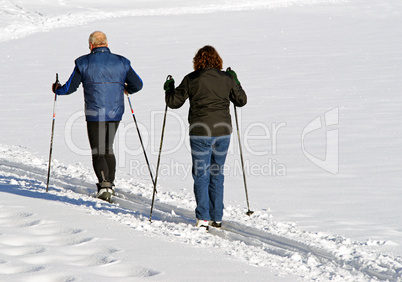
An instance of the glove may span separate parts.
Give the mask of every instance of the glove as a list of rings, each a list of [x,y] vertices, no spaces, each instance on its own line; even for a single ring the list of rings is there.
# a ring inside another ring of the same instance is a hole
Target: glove
[[[61,84],[57,82],[58,83],[53,83],[52,86],[52,90],[54,94],[56,90],[61,87]]]
[[[163,89],[164,87],[165,92],[168,92],[175,89],[174,80],[171,76],[168,76],[168,78],[164,84],[164,85]]]
[[[237,75],[229,66],[226,71],[226,73],[227,73],[233,77],[236,83],[240,85],[240,83],[237,77]]]

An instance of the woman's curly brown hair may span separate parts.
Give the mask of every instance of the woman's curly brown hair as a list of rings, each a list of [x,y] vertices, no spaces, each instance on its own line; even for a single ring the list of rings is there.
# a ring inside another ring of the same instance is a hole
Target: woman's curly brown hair
[[[207,45],[206,45],[199,50],[193,59],[193,62],[194,70],[205,69],[203,68],[212,67],[221,70],[223,62],[217,51],[216,51],[214,47]]]

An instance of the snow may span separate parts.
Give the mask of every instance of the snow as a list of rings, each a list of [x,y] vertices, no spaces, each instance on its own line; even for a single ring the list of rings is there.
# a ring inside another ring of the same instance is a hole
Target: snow
[[[402,281],[401,143],[400,116],[402,83],[400,72],[402,63],[401,4],[393,0],[375,1],[276,0],[188,1],[74,1],[21,0],[17,1],[0,1],[0,39],[1,43],[0,98],[2,109],[0,116],[0,281],[198,281],[209,279],[220,281],[279,281],[312,280],[358,281],[379,280]],[[187,104],[180,110],[169,110],[158,182],[158,191],[152,223],[148,220],[153,189],[131,114],[127,109],[119,130],[116,142],[118,165],[117,197],[109,204],[93,198],[95,177],[92,171],[83,113],[82,90],[57,102],[53,162],[49,193],[45,193],[53,100],[50,88],[57,72],[62,83],[67,79],[73,68],[73,59],[88,52],[87,37],[93,30],[103,30],[108,36],[111,50],[130,59],[134,68],[144,80],[144,89],[131,98],[153,171],[156,165],[164,106],[162,84],[170,73],[178,83],[191,70],[194,53],[206,43],[215,46],[223,58],[224,66],[234,69],[249,97],[247,106],[238,110],[246,168],[250,207],[255,213],[248,218],[236,132],[233,136],[227,162],[225,185],[225,206],[223,227],[206,233],[196,229],[187,133]]]

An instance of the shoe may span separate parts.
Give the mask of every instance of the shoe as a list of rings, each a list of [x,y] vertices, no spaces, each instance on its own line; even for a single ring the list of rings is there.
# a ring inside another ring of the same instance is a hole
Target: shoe
[[[115,194],[114,191],[113,187],[113,183],[106,181],[102,181],[101,183],[97,183],[98,192],[96,197],[103,200],[110,202],[111,196]]]
[[[209,225],[216,228],[221,228],[222,224],[222,222],[220,221],[211,221],[210,220]]]
[[[205,220],[201,220],[197,219],[196,227],[202,229],[200,228],[205,228],[207,231],[209,228],[209,221]]]

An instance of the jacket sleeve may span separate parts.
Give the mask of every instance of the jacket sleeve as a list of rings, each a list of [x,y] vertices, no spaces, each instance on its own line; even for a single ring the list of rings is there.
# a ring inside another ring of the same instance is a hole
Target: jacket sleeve
[[[188,94],[189,84],[189,80],[187,76],[186,76],[180,84],[179,86],[174,89],[165,92],[165,99],[166,103],[170,108],[175,109],[179,108],[184,104],[186,100],[189,96]]]
[[[62,87],[59,88],[54,92],[58,95],[67,95],[72,93],[76,91],[79,86],[81,82],[81,74],[78,69],[79,68],[75,67],[69,79]]]
[[[137,92],[141,90],[143,86],[143,82],[142,80],[137,74],[131,66],[130,66],[129,70],[127,73],[126,81],[124,82],[128,85],[125,86],[125,90],[130,94]]]
[[[231,101],[235,106],[240,107],[246,105],[247,101],[247,96],[245,92],[242,88],[240,84],[235,82],[234,78],[231,77],[231,80],[232,88],[230,92],[230,96],[229,97]]]

